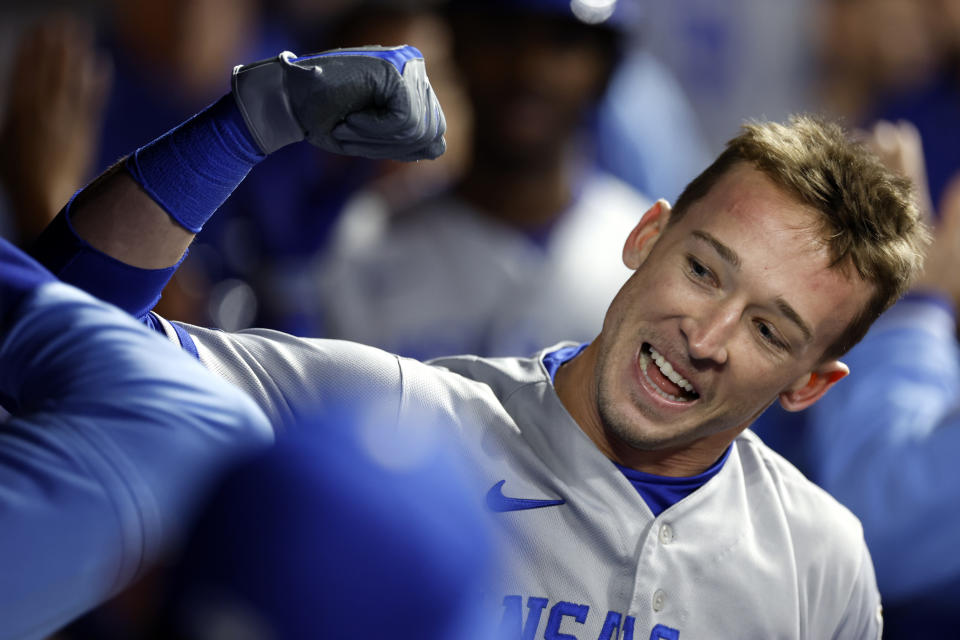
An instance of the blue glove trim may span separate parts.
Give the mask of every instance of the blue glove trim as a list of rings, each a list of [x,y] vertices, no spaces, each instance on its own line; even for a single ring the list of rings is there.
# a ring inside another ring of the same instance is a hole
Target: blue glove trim
[[[8,320],[15,309],[19,307],[20,302],[43,284],[56,281],[55,277],[39,263],[5,239],[0,237],[0,322],[5,329]]]
[[[404,45],[399,47],[382,50],[344,50],[332,51],[295,58],[289,61],[293,63],[311,60],[317,58],[333,56],[363,56],[379,58],[387,61],[394,65],[402,76],[407,62],[412,60],[423,59],[423,54],[415,47],[408,45]]]
[[[191,118],[133,153],[127,159],[126,168],[138,183],[171,217],[187,230],[196,233],[229,196],[254,165],[264,158],[248,129],[232,95],[228,94]]]
[[[119,261],[97,250],[79,236],[71,225],[69,217],[73,201],[72,197],[66,206],[41,234],[31,252],[37,260],[63,281],[86,291],[92,295],[117,306],[141,320],[160,298],[161,292],[182,261],[168,268],[152,270],[138,268]]]

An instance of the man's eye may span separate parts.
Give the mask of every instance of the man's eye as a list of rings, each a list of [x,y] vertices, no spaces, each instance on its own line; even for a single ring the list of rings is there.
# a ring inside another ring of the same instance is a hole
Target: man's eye
[[[695,277],[699,279],[711,279],[712,275],[709,269],[696,259],[697,258],[689,257],[687,259],[690,273]]]
[[[756,323],[757,329],[762,338],[779,349],[785,349],[786,347],[773,330],[768,324],[762,321],[757,321]]]

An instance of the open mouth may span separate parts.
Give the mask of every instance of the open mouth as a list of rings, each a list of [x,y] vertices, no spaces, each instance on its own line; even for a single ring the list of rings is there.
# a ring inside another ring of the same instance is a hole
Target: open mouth
[[[700,397],[691,383],[678,373],[668,361],[648,343],[644,343],[641,349],[639,363],[642,374],[656,392],[663,397],[674,402],[691,402]]]

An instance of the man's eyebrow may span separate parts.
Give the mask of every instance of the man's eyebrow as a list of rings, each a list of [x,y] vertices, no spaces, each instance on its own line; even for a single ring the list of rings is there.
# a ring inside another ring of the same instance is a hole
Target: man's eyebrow
[[[737,253],[729,247],[707,232],[700,230],[695,230],[691,232],[693,236],[711,245],[723,260],[739,270],[741,262]],[[809,327],[796,310],[781,297],[779,297],[774,301],[781,314],[796,325],[804,335],[805,341],[809,342],[812,338],[812,332]]]
[[[778,297],[775,302],[777,307],[784,316],[798,326],[804,335],[805,341],[808,342],[812,339],[812,332],[795,309],[781,297]]]
[[[701,230],[695,230],[691,232],[693,236],[711,245],[724,261],[736,268],[739,269],[741,262],[737,253],[710,234]]]

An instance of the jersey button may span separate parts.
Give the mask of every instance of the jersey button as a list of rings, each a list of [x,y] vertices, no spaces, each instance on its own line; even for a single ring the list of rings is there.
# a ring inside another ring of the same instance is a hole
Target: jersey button
[[[659,539],[662,544],[666,545],[671,543],[674,538],[674,534],[672,528],[669,524],[665,524],[660,527],[659,533]]]
[[[655,591],[653,596],[652,605],[654,611],[659,612],[663,609],[665,601],[665,594],[663,590],[659,589]]]

